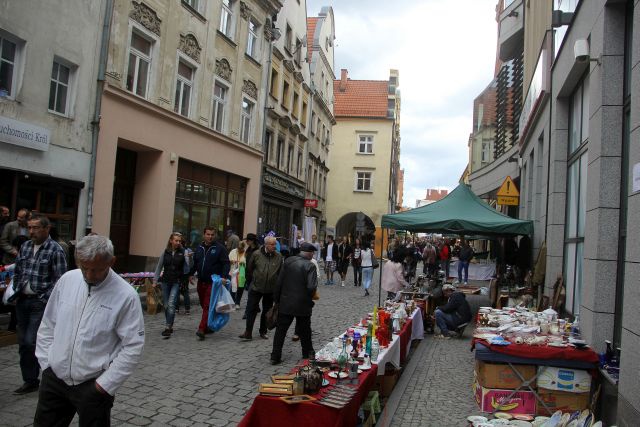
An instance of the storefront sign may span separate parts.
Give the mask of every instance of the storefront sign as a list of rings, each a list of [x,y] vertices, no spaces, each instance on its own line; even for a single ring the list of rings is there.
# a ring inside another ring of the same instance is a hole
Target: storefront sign
[[[318,206],[318,200],[316,199],[305,199],[304,202],[304,207],[317,208]]]
[[[497,203],[500,205],[513,205],[517,206],[519,203],[519,192],[516,186],[509,175],[508,175],[500,188],[497,193]]]
[[[51,137],[51,131],[41,127],[0,116],[0,141],[7,143],[42,151],[48,151]]]

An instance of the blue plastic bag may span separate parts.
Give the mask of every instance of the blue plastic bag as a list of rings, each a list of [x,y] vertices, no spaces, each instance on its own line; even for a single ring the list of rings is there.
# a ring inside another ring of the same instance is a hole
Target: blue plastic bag
[[[212,275],[212,286],[209,310],[208,320],[207,324],[208,328],[216,332],[223,328],[228,322],[230,317],[228,313],[216,313],[216,306],[223,286],[221,277],[217,275]]]

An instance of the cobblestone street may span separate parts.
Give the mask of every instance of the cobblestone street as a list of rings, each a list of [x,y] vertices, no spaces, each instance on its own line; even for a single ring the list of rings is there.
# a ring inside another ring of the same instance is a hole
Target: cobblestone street
[[[112,413],[112,425],[197,426],[233,426],[237,424],[257,394],[257,384],[268,380],[271,374],[288,372],[301,358],[300,344],[287,339],[283,353],[284,364],[274,367],[269,363],[272,340],[260,340],[255,324],[253,341],[243,342],[237,336],[244,331],[243,309],[232,314],[230,321],[220,332],[210,335],[202,342],[196,341],[195,332],[201,311],[197,303],[197,295],[192,291],[192,315],[177,315],[173,335],[168,341],[159,336],[164,327],[164,315],[145,315],[147,338],[143,359],[136,372],[117,393]],[[470,392],[473,376],[473,354],[469,350],[470,329],[466,329],[466,339],[438,340],[429,336],[416,348],[390,400],[397,403],[388,407],[383,415],[382,424],[394,426],[437,426],[464,425],[465,416],[478,412]],[[312,320],[314,347],[318,350],[339,332],[371,310],[378,300],[378,272],[376,272],[370,296],[365,298],[362,288],[354,287],[351,273],[344,288],[339,285],[319,287],[321,298],[316,303]],[[1,424],[9,426],[31,426],[38,395],[14,396],[12,391],[21,385],[17,345],[0,348],[0,409]]]

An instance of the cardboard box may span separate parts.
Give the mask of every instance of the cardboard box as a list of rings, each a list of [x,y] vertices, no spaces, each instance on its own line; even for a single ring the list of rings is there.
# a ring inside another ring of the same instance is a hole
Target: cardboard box
[[[380,397],[389,397],[391,394],[396,384],[399,375],[399,371],[395,370],[389,370],[388,368],[383,376],[377,376],[376,380],[376,384],[378,388]]]
[[[590,398],[590,393],[575,393],[543,389],[539,389],[538,394],[541,399],[549,408],[552,413],[558,410],[565,412],[572,412],[584,410],[589,406]],[[538,415],[551,416],[547,412],[542,404],[538,404]]]
[[[483,387],[491,389],[516,389],[521,386],[522,382],[516,374],[508,364],[489,363],[477,360],[475,368],[475,374],[479,384]],[[527,380],[531,380],[536,375],[536,366],[532,365],[514,365],[512,366]],[[535,379],[531,384],[532,388],[536,388]]]
[[[518,391],[514,393],[514,390],[508,389],[491,389],[483,387],[479,384],[476,377],[474,384],[476,402],[482,412],[495,412],[493,411],[507,412],[515,414],[521,414],[534,415],[536,412],[536,398],[534,393],[530,391]],[[513,397],[507,397],[513,393]]]
[[[574,393],[590,393],[592,377],[588,371],[575,369],[539,366],[538,371],[538,387],[550,390],[562,391]]]

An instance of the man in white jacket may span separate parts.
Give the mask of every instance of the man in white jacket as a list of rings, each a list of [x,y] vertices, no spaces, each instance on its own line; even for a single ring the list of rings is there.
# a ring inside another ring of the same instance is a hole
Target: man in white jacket
[[[110,413],[116,391],[134,371],[141,357],[145,338],[143,314],[138,294],[130,285],[111,269],[115,261],[113,246],[110,240],[102,236],[94,235],[83,238],[76,246],[76,259],[79,269],[69,271],[59,279],[49,299],[37,336],[36,355],[43,372],[34,422],[34,426],[68,425],[78,412],[80,425],[110,425]]]

